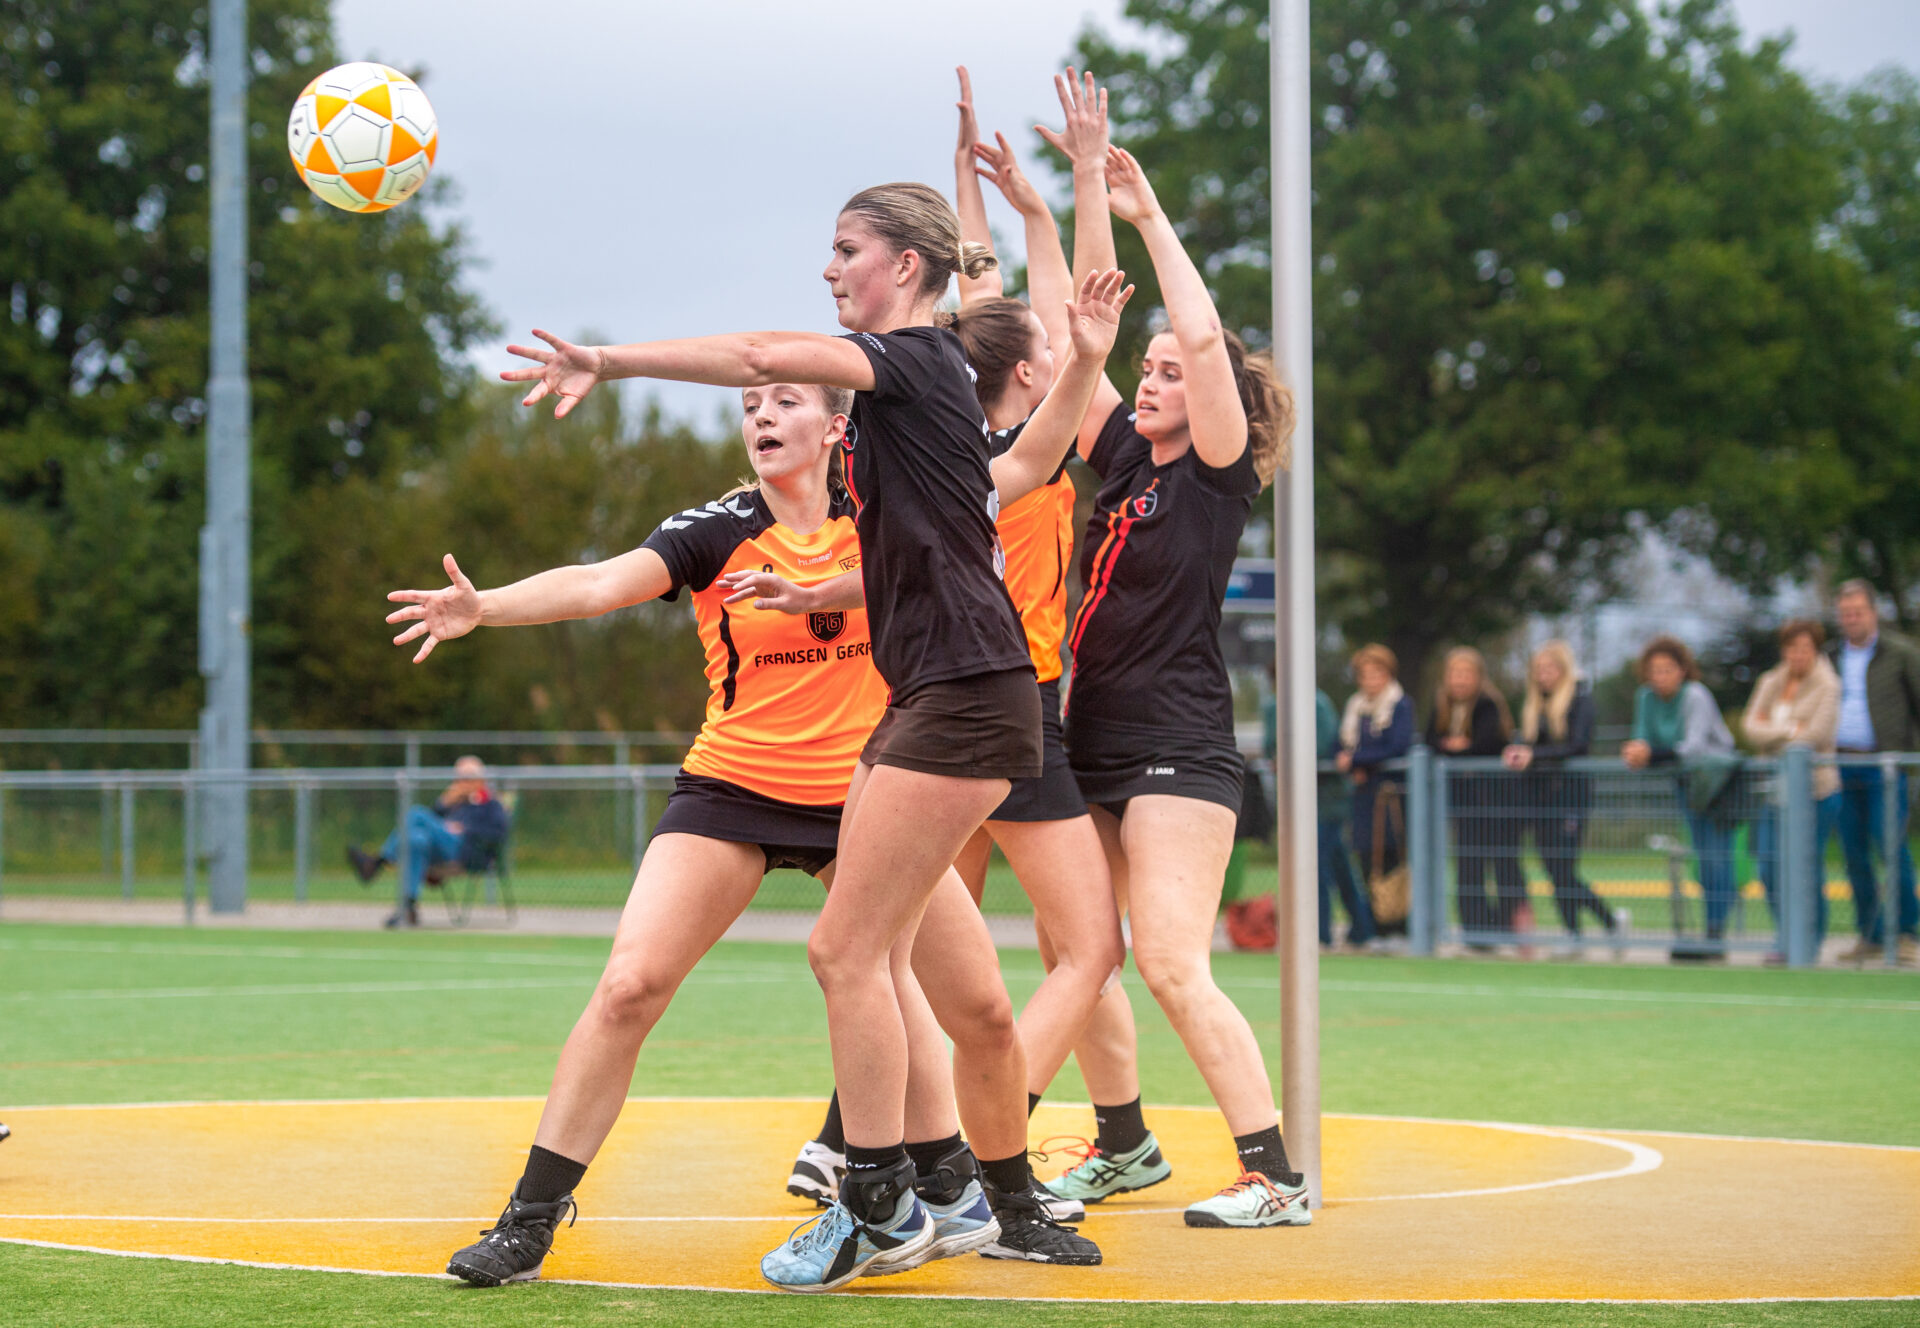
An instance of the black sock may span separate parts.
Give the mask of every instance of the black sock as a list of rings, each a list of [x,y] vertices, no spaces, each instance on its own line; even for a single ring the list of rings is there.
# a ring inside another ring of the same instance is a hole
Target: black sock
[[[572,1193],[584,1176],[588,1167],[535,1144],[530,1150],[527,1167],[515,1190],[515,1197],[523,1202],[547,1204],[555,1202]]]
[[[1042,1099],[1042,1095],[1030,1092],[1028,1095],[1028,1113],[1030,1119]]]
[[[1146,1140],[1148,1131],[1144,1122],[1140,1098],[1136,1097],[1131,1102],[1112,1106],[1094,1104],[1097,1128],[1096,1145],[1103,1154],[1111,1156],[1130,1151],[1138,1147]]]
[[[905,1144],[906,1153],[913,1163],[917,1180],[932,1177],[939,1162],[963,1146],[962,1136],[958,1131],[945,1138],[924,1142],[909,1142]]]
[[[845,1152],[846,1148],[839,1100],[836,1089],[830,1099],[826,1116],[816,1141],[836,1152]]]
[[[906,1149],[903,1143],[877,1148],[866,1148],[848,1143],[845,1148],[849,1177],[859,1178],[854,1173],[869,1173],[865,1178],[871,1178],[872,1173],[878,1173],[908,1160]]]
[[[1031,1175],[1026,1152],[1022,1151],[1004,1159],[996,1160],[981,1160],[979,1165],[983,1180],[994,1189],[1004,1193],[1023,1193],[1029,1188]]]
[[[1248,1135],[1234,1137],[1242,1171],[1261,1173],[1283,1185],[1294,1186],[1302,1183],[1300,1174],[1289,1169],[1280,1129],[1277,1124]]]

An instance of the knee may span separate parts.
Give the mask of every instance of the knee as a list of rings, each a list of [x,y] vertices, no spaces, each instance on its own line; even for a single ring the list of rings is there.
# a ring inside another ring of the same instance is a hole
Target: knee
[[[1188,1008],[1213,986],[1209,969],[1204,960],[1197,962],[1191,957],[1140,949],[1136,944],[1134,959],[1139,974],[1158,1004],[1171,1018]]]
[[[592,1007],[600,1022],[616,1028],[643,1034],[657,1021],[671,997],[674,984],[643,969],[609,973],[603,976],[594,996]]]
[[[959,1002],[941,1002],[942,1028],[957,1047],[978,1055],[993,1056],[1002,1055],[1014,1045],[1018,1038],[1016,1018],[1011,1000],[1003,989],[993,992],[984,991]]]
[[[1124,963],[1126,951],[1118,926],[1109,930],[1077,939],[1071,945],[1055,942],[1055,965],[1066,969],[1097,986],[1104,983],[1110,974]]]

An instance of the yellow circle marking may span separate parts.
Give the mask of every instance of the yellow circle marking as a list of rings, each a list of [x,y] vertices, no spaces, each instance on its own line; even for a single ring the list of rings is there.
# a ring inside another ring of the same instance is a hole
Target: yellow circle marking
[[[1920,1295],[1920,1150],[1331,1115],[1323,1124],[1328,1204],[1306,1229],[1227,1231],[1186,1229],[1178,1210],[1231,1180],[1236,1169],[1226,1128],[1211,1109],[1152,1108],[1148,1117],[1175,1172],[1167,1184],[1094,1207],[1084,1231],[1102,1244],[1104,1265],[1077,1270],[966,1258],[856,1285],[862,1293],[1190,1301],[1821,1298]],[[16,1136],[0,1152],[0,1237],[118,1252],[428,1275],[493,1219],[522,1165],[542,1104],[519,1098],[186,1104],[9,1109]],[[757,1259],[816,1210],[783,1192],[795,1148],[818,1127],[819,1103],[788,1099],[633,1100],[582,1185],[583,1218],[559,1238],[545,1276],[635,1286],[762,1290]],[[1092,1132],[1087,1109],[1042,1105],[1032,1137]],[[1056,1155],[1043,1178],[1072,1162]]]

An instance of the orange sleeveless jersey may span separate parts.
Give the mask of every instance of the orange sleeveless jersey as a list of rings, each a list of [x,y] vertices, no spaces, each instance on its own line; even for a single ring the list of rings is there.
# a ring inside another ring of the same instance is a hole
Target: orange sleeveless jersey
[[[1075,490],[1063,464],[1051,481],[1019,499],[1000,513],[996,527],[1005,555],[1004,581],[1020,617],[1039,683],[1058,679],[1063,671],[1060,649],[1066,633],[1066,567],[1071,565],[1074,531]],[[1023,425],[996,432],[990,441],[995,457],[1008,450]]]
[[[889,691],[873,665],[865,610],[796,615],[752,608],[751,600],[728,606],[719,576],[739,570],[770,571],[805,587],[861,566],[852,503],[837,499],[825,526],[806,537],[776,523],[756,489],[669,517],[644,543],[664,559],[675,583],[669,599],[690,588],[711,689],[704,724],[682,767],[689,773],[725,781],[778,801],[814,806],[842,804],[859,754],[885,708]]]

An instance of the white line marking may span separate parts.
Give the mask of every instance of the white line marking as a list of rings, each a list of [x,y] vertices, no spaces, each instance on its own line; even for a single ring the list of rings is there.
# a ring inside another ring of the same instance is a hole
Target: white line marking
[[[1868,1011],[1920,1012],[1920,1001],[1781,996],[1761,994],[1612,990],[1608,989],[1506,986],[1483,984],[1409,983],[1337,979],[1321,979],[1321,990],[1360,994],[1396,994],[1474,997],[1549,999],[1659,1004],[1692,1004],[1776,1008],[1848,1009]],[[1223,985],[1274,987],[1273,983],[1229,978],[1221,981]]]
[[[73,1000],[136,1000],[191,999],[240,996],[248,997],[386,994],[461,991],[494,991],[547,989],[590,989],[597,979],[584,975],[565,978],[488,978],[320,983],[283,983],[218,985],[166,988],[102,988],[0,993],[0,1003],[32,1003]],[[700,985],[790,984],[800,981],[796,975],[704,970],[697,968],[683,981]],[[813,985],[811,973],[805,975],[808,986]]]
[[[1431,1300],[1327,1299],[1285,1301],[1236,1299],[1211,1301],[1170,1298],[1050,1297],[912,1292],[862,1286],[860,1292],[831,1293],[844,1295],[865,1294],[891,1298],[967,1301],[987,1300],[1055,1304],[1286,1305],[1559,1305],[1741,1305],[1827,1303],[1881,1303],[1920,1301],[1920,1295],[1819,1297],[1748,1297],[1713,1299],[1536,1298],[1438,1299]],[[0,1244],[117,1257],[307,1273],[323,1273],[453,1282],[446,1274],[350,1268],[124,1250],[0,1236]],[[542,1278],[550,1284],[634,1291],[675,1291],[735,1295],[772,1296],[784,1294],[770,1289],[600,1281],[583,1279]]]

